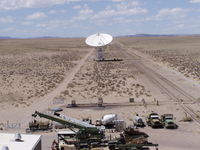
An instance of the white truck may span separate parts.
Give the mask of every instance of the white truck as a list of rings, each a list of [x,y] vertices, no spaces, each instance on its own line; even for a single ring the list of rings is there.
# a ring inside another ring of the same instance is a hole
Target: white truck
[[[117,114],[108,114],[106,115],[105,115],[101,118],[103,119],[97,120],[96,121],[96,125],[102,125],[106,127],[107,128],[114,128],[116,120],[118,120],[118,118]]]

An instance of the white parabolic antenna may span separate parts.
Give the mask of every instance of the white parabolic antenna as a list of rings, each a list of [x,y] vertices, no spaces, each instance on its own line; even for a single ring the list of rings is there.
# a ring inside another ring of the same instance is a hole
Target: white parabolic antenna
[[[97,34],[90,35],[85,41],[87,45],[95,47],[101,47],[106,45],[112,42],[113,38],[111,35],[103,33],[95,33]]]
[[[112,42],[113,38],[111,35],[103,33],[97,33],[92,35],[91,34],[88,38],[87,37],[85,41],[87,45],[91,46],[96,48],[97,54],[97,60],[101,61],[104,60],[104,56],[103,52],[104,46]]]

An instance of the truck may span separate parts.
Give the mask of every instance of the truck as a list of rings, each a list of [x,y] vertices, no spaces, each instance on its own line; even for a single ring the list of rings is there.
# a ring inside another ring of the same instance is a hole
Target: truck
[[[111,150],[141,150],[145,148],[151,147],[155,147],[157,150],[158,144],[154,144],[147,141],[147,139],[148,135],[132,130],[125,130],[123,134],[122,133],[121,138],[117,139],[109,140],[105,138],[105,133],[98,127],[87,123],[68,116],[57,113],[52,114],[37,112],[39,111],[35,111],[35,113],[31,116],[35,117],[39,116],[40,117],[48,119],[62,124],[67,126],[71,131],[67,131],[60,133],[58,133],[58,142],[54,141],[52,144],[52,149],[61,150],[67,150],[72,149],[70,150],[91,149],[106,149],[104,148]]]
[[[41,131],[47,130],[51,130],[52,128],[52,124],[48,121],[39,121],[34,119],[33,121],[29,122],[29,128],[25,130],[27,131],[25,132],[31,132],[38,131],[42,130]]]
[[[150,113],[147,117],[147,121],[146,119],[147,125],[148,125],[152,127],[153,128],[163,128],[164,126],[164,125],[158,114],[154,112]]]
[[[102,125],[106,127],[108,129],[115,128],[115,124],[118,119],[118,118],[117,114],[107,114],[103,116],[102,119],[97,119],[96,122],[97,127],[98,126]]]
[[[136,127],[145,127],[145,123],[143,122],[142,118],[138,116],[138,115],[137,113],[133,121],[133,125]]]
[[[163,123],[165,128],[170,129],[177,129],[178,127],[178,126],[174,121],[174,119],[173,114],[163,114],[161,117],[161,119]]]

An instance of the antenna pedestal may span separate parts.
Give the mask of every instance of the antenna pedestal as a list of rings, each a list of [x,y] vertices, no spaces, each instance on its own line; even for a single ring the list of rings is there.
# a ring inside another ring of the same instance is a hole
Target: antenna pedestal
[[[100,61],[104,60],[104,51],[102,47],[97,47],[96,50],[96,57],[98,61]]]

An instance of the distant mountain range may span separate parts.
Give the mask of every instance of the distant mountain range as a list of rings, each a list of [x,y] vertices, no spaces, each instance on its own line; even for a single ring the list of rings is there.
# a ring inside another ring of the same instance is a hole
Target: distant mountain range
[[[181,36],[200,36],[200,34],[137,34],[133,35],[127,35],[115,36],[118,37],[161,37],[165,36],[166,37]],[[71,37],[62,37],[54,36],[56,37],[52,36],[48,36],[34,37],[21,38],[17,37],[4,36],[0,36],[0,39],[36,39],[41,38],[39,39],[43,38],[41,39],[56,38],[73,38]],[[73,37],[76,38],[81,38],[79,37]],[[83,38],[85,37],[80,37]]]
[[[6,36],[0,36],[0,39],[12,39],[12,37]]]
[[[200,36],[200,34],[137,34],[133,35],[129,35],[117,36],[120,37],[161,37],[165,36],[165,37],[180,36]]]
[[[124,35],[127,37],[154,37],[167,36],[178,36],[180,35],[170,34],[137,34],[133,35]]]
[[[60,37],[55,37],[49,36],[35,37],[30,37],[24,38],[14,37],[4,36],[0,36],[0,39],[34,39],[43,38],[41,39],[50,38],[62,38]]]

